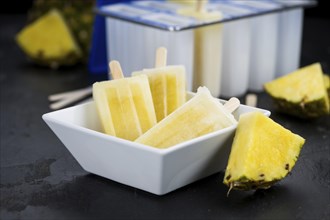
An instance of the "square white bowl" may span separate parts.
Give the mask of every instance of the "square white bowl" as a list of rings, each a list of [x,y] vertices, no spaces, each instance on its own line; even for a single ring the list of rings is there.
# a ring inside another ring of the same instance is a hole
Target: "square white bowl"
[[[53,131],[66,147],[82,167],[86,171],[112,180],[127,185],[159,195],[163,195],[200,179],[223,170],[227,164],[236,125],[181,143],[167,149],[159,149],[108,135],[101,132],[101,127],[97,112],[93,101],[88,103],[44,114],[42,118]],[[238,109],[233,113],[237,120],[242,113],[254,111],[259,111],[267,116],[271,115],[269,111],[244,105],[240,105]],[[192,97],[194,93],[187,93],[188,98]],[[224,100],[218,100],[224,103]]]

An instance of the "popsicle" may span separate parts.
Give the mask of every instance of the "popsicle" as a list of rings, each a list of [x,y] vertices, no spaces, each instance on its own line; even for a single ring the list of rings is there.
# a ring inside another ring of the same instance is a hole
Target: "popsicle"
[[[230,112],[234,110],[239,106],[239,100],[233,98],[234,102],[228,102],[228,109],[212,96],[206,87],[199,87],[196,95],[165,118],[145,133],[135,140],[135,142],[158,148],[167,148],[180,143],[203,135],[212,132],[237,124],[237,121]]]
[[[167,1],[179,4],[194,5],[196,0],[169,0]]]
[[[206,86],[210,91],[212,95],[216,97],[220,96],[221,74],[221,67],[222,35],[222,24],[215,24],[213,25],[209,25],[205,27],[196,28],[194,32],[195,37],[194,54],[194,62],[193,85],[193,92],[200,86]],[[196,7],[191,7],[180,9],[176,12],[181,15],[193,17],[203,22],[210,22],[222,19],[221,13],[216,11],[211,12],[207,12],[204,5],[208,2],[203,0],[201,1],[196,1]]]
[[[139,75],[143,74],[148,76],[151,91],[156,114],[157,122],[161,121],[164,118],[180,106],[185,103],[186,99],[186,79],[185,70],[184,66],[180,65],[166,66],[167,56],[167,50],[163,47],[157,48],[156,55],[155,68],[151,69],[145,69],[141,71],[137,71],[132,73],[132,75]]]
[[[156,124],[156,117],[149,85],[148,77],[145,75],[134,76],[134,77],[123,78],[123,74],[120,65],[118,61],[110,61],[110,68],[113,80],[93,83],[93,96],[104,131],[107,134],[129,140],[134,140],[137,138]]]

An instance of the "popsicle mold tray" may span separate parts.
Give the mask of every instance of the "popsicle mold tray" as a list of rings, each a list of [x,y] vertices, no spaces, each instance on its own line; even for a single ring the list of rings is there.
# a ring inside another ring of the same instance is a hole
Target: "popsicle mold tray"
[[[166,149],[159,149],[129,141],[108,135],[101,132],[100,124],[94,102],[87,103],[45,114],[43,116],[44,120],[66,147],[82,167],[86,171],[112,180],[127,185],[159,195],[165,194],[200,179],[220,171],[224,169],[227,162],[234,133],[236,126],[229,127],[182,143]],[[251,111],[260,111],[269,116],[270,112],[266,110],[241,105],[234,113],[235,118],[238,119],[239,115]],[[193,95],[189,93],[190,98]]]
[[[120,60],[127,77],[131,72],[145,68],[152,68],[154,64],[154,54],[157,48],[161,46],[168,47],[168,65],[174,65],[181,64],[185,66],[187,71],[187,90],[192,91],[194,68],[194,51],[196,46],[194,34],[195,29],[222,23],[221,32],[218,39],[222,44],[220,56],[215,58],[210,50],[210,58],[217,59],[222,64],[218,74],[222,77],[213,77],[222,79],[218,82],[220,93],[212,95],[226,97],[243,95],[248,89],[259,91],[264,83],[299,68],[301,38],[304,7],[310,7],[316,4],[316,1],[296,0],[298,1],[270,0],[261,1],[255,0],[244,1],[234,0],[214,1],[210,0],[206,6],[208,11],[217,11],[221,13],[222,17],[211,22],[200,21],[194,18],[180,15],[176,11],[187,6],[165,1],[134,1],[130,3],[121,3],[103,6],[97,9],[97,13],[106,17],[107,60]],[[214,45],[219,42],[209,42]],[[207,85],[202,86],[212,87]]]

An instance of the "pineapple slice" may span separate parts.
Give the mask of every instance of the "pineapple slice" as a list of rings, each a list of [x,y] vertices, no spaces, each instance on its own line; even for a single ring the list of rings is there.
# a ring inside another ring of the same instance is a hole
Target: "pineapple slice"
[[[277,109],[282,112],[297,116],[303,118],[312,118],[327,114],[329,113],[329,99],[325,88],[324,79],[321,67],[319,63],[316,63],[300,69],[287,75],[274,80],[270,82],[264,84],[265,90],[273,99]]]
[[[284,178],[292,169],[295,164],[305,140],[301,137],[284,128],[266,116],[259,112],[252,112],[241,115],[239,120],[227,166],[224,179],[224,183],[232,189],[246,190],[262,188],[268,188],[276,182]]]
[[[63,16],[57,9],[53,9],[43,16],[34,22],[23,29],[16,37],[17,42],[25,53],[33,60],[40,64],[49,66],[55,68],[61,65],[70,65],[76,63],[81,57],[81,51],[77,44],[64,20]]]

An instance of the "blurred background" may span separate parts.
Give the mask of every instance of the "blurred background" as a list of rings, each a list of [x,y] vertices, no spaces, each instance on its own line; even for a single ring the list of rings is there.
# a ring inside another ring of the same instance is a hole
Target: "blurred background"
[[[0,9],[1,17],[1,45],[7,47],[7,49],[18,49],[16,57],[26,59],[27,55],[23,53],[22,49],[19,51],[19,45],[15,39],[20,31],[28,24],[35,20],[50,9],[54,7],[59,7],[65,18],[80,48],[80,52],[76,51],[56,62],[40,59],[33,57],[25,61],[27,65],[37,64],[55,69],[60,66],[70,66],[70,64],[79,64],[90,78],[91,82],[97,80],[106,78],[106,70],[104,64],[107,62],[105,54],[105,37],[100,38],[101,35],[105,36],[104,27],[100,30],[100,25],[104,25],[104,21],[100,22],[101,16],[95,19],[94,7],[98,5],[109,4],[120,2],[128,2],[117,0],[86,0],[72,1],[52,0],[48,1],[38,0],[26,0],[22,1],[14,0],[9,2]],[[326,0],[318,0],[316,6],[308,7],[304,9],[303,28],[300,61],[300,67],[315,62],[320,62],[325,73],[329,72],[329,45],[327,40],[329,35],[329,28],[325,28],[329,25],[329,14],[326,9]],[[95,48],[97,43],[104,46],[104,48]],[[92,44],[94,44],[94,54],[91,54]],[[25,64],[18,59],[16,63]],[[323,33],[318,36],[314,34],[318,32]],[[103,67],[99,67],[101,62]],[[94,35],[94,43],[93,41],[93,33]],[[3,41],[5,37],[7,41]],[[99,54],[95,54],[97,50]]]
[[[1,7],[0,12],[6,14],[10,14],[25,13],[32,7],[33,3],[34,0],[26,0],[22,1],[18,0],[13,0],[8,2],[5,6]],[[317,0],[318,4],[318,6],[313,8],[306,11],[306,16],[318,17],[325,18],[329,18],[330,16],[327,10],[327,0]],[[111,1],[111,0],[108,2],[114,2],[112,3],[119,2],[115,0]]]
[[[1,18],[1,32],[5,32],[6,24],[12,18],[16,18],[21,22],[17,22],[16,29],[13,29],[16,27],[11,27],[11,31],[13,31],[14,36],[26,25],[37,18],[48,10],[54,6],[58,6],[63,9],[64,14],[68,19],[73,18],[77,20],[72,22],[80,23],[79,25],[84,22],[76,22],[83,16],[79,17],[77,12],[71,12],[67,8],[64,12],[65,5],[72,5],[72,8],[78,9],[78,12],[82,7],[85,14],[92,17],[86,20],[85,27],[72,25],[69,24],[73,30],[75,37],[79,37],[79,29],[87,29],[89,35],[83,39],[78,39],[78,41],[83,50],[85,61],[89,58],[89,52],[92,42],[92,38],[93,24],[95,26],[95,18],[94,20],[95,13],[90,10],[97,5],[111,4],[121,2],[128,2],[130,1],[110,0],[84,0],[74,1],[54,0],[47,1],[39,0],[23,0],[25,1],[16,0],[10,1],[0,8]],[[328,53],[328,46],[319,44],[315,41],[322,41],[323,36],[316,36],[319,38],[313,42],[317,44],[310,48],[308,41],[314,37],[315,29],[323,28],[329,23],[330,15],[327,10],[326,4],[326,0],[316,0],[317,4],[316,6],[305,8],[304,13],[303,42],[302,47],[306,47],[306,51],[310,51],[310,54],[301,53],[301,64],[303,65],[313,61],[312,60],[308,61],[309,55],[313,56],[315,61],[318,61],[323,63],[322,67],[325,68],[325,72],[329,72],[327,60],[319,60],[321,54]],[[329,29],[325,27],[322,31],[324,34],[324,39],[327,36]],[[318,44],[321,48],[316,48]],[[296,0],[287,0],[291,2]]]
[[[52,0],[48,1],[38,0],[26,0],[22,1],[16,0],[12,0],[0,9],[1,17],[1,38],[3,39],[6,31],[12,33],[6,33],[7,36],[12,35],[14,40],[15,36],[28,24],[33,21],[54,6],[64,9],[62,11],[82,50],[82,61],[88,70],[88,59],[94,59],[90,57],[90,52],[92,43],[93,27],[95,28],[96,21],[94,16],[96,14],[91,10],[97,5],[110,4],[120,2],[127,2],[129,1],[111,0],[86,0],[72,1]],[[329,66],[328,59],[323,60],[321,57],[329,58],[329,46],[322,43],[324,38],[325,40],[329,33],[329,28],[325,28],[329,23],[330,14],[328,13],[326,5],[326,0],[317,0],[317,5],[312,7],[305,8],[303,22],[304,22],[302,43],[301,66],[314,62],[321,62],[325,72],[329,72]],[[107,74],[102,70],[93,69],[91,66],[88,71],[91,72]],[[322,36],[315,36],[314,34],[317,29],[322,29]],[[17,55],[24,56],[21,50]],[[16,24],[14,25],[5,25],[11,22]],[[314,42],[316,45],[312,45],[308,42]],[[67,5],[71,5],[71,9],[67,7]],[[11,30],[5,30],[5,28],[9,28]],[[0,42],[4,45],[4,40]],[[327,44],[326,39],[323,43]],[[309,51],[308,53],[304,53],[304,51]],[[56,68],[58,66],[54,65],[52,66]],[[76,63],[74,60],[72,63]],[[101,76],[93,76],[97,77]]]

